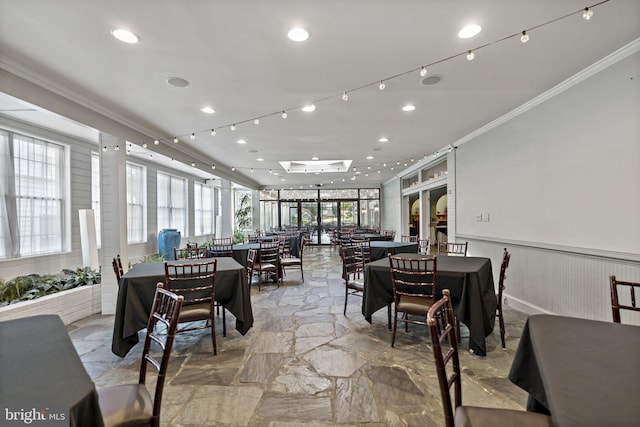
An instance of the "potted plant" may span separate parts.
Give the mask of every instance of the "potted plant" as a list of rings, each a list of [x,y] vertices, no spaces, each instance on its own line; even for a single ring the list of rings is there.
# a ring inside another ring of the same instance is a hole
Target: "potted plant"
[[[252,221],[251,210],[251,197],[248,192],[241,197],[238,209],[235,212],[235,226],[234,232],[232,237],[232,241],[234,244],[244,242],[244,237],[243,230],[247,229],[251,225]]]

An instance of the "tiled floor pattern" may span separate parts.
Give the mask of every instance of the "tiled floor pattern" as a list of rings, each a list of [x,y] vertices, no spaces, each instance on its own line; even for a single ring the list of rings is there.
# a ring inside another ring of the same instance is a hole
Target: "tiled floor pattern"
[[[310,248],[304,255],[305,282],[300,282],[300,271],[289,271],[280,287],[268,285],[259,293],[255,284],[252,290],[252,303],[255,321],[252,329],[244,337],[234,330],[234,317],[227,312],[228,335],[223,338],[220,321],[217,326],[219,355],[212,356],[210,336],[206,330],[177,335],[163,396],[161,421],[164,426],[266,426],[272,427],[306,426],[444,426],[440,396],[427,329],[413,324],[408,333],[399,328],[395,349],[391,347],[385,309],[375,313],[372,325],[366,322],[361,313],[361,297],[350,295],[347,316],[343,315],[344,292],[339,255],[326,248]],[[522,409],[527,395],[506,379],[526,316],[506,308],[507,350],[500,348],[498,329],[488,339],[487,357],[479,357],[462,350],[463,402],[468,405]],[[113,316],[96,315],[69,325],[70,335],[88,371],[98,387],[137,381],[141,348],[139,343],[124,359],[113,355],[110,350]],[[464,326],[462,348],[466,348]]]

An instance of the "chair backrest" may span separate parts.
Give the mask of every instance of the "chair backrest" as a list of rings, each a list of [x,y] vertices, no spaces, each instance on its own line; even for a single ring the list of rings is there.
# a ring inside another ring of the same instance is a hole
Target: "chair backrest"
[[[396,231],[394,230],[383,230],[383,233],[382,233],[388,240],[392,240],[392,242],[395,238]]]
[[[249,284],[250,285],[252,281],[254,268],[257,254],[257,250],[255,249],[250,249],[249,248],[247,257],[246,268],[247,280]]]
[[[418,252],[422,254],[426,254],[428,252],[429,246],[429,239],[419,239],[418,242]]]
[[[354,280],[363,279],[364,275],[364,264],[361,258],[357,256],[355,246],[343,246],[340,255],[341,255],[343,272],[343,279],[347,282]]]
[[[440,242],[439,240],[438,245],[438,255],[456,255],[467,256],[468,242],[460,243]]]
[[[215,293],[215,283],[217,267],[217,259],[212,259],[205,262],[192,263],[178,262],[165,262],[165,278],[167,291],[168,290],[184,297],[184,305],[208,302],[211,304],[211,311],[214,307]]]
[[[401,242],[412,243],[410,242],[415,242],[415,243],[419,242],[419,236],[415,235],[414,236],[402,235],[401,238]]]
[[[251,235],[251,234],[247,236],[247,239],[248,243],[259,243],[260,241],[259,237],[261,236],[255,235]]]
[[[112,266],[117,279],[119,285],[119,283],[121,278],[124,273],[120,255],[118,254],[117,256],[113,258],[112,262]]]
[[[233,245],[229,242],[230,243],[218,244],[213,244],[209,246],[209,257],[233,257]]]
[[[274,242],[260,242],[260,248],[259,263],[270,263],[276,265],[279,259],[279,247],[280,245],[278,241]]]
[[[503,258],[501,266],[499,279],[498,296],[498,306],[500,311],[502,306],[503,293],[504,289],[505,289],[506,271],[509,265],[510,259],[510,254],[505,247],[504,249]]]
[[[221,244],[232,244],[232,237],[226,237],[222,238],[216,238],[212,239],[211,243],[212,245]]]
[[[362,263],[367,263],[371,262],[371,244],[369,239],[361,240],[357,240],[351,239],[352,245],[355,255]]]
[[[435,301],[437,294],[436,284],[437,272],[437,259],[432,257],[426,258],[411,258],[396,256],[389,254],[390,269],[394,295],[394,299],[396,306],[401,295],[418,296],[431,299]]]
[[[153,366],[157,372],[157,377],[153,408],[153,425],[159,425],[159,421],[163,389],[168,365],[175,335],[177,328],[180,311],[184,298],[164,289],[162,283],[158,283],[147,326],[147,332],[142,353],[139,380],[139,384],[145,384],[148,365]],[[151,354],[152,342],[163,350],[160,361]]]
[[[445,417],[445,427],[454,427],[454,409],[462,404],[462,393],[458,347],[453,309],[451,304],[449,290],[445,289],[443,293],[443,297],[434,303],[429,310],[427,316],[427,322],[429,326],[432,345],[441,396]],[[451,390],[452,385],[454,386],[455,398],[455,406],[452,405]]]
[[[637,305],[636,290],[640,293],[640,283],[635,282],[623,281],[617,280],[615,274],[610,277],[611,305],[612,307],[613,321],[617,323],[621,323],[621,315],[620,310],[640,311],[640,307]],[[628,297],[627,298],[625,290],[629,292]]]
[[[199,247],[174,248],[174,257],[176,260],[183,259],[198,259],[206,257],[207,247]]]

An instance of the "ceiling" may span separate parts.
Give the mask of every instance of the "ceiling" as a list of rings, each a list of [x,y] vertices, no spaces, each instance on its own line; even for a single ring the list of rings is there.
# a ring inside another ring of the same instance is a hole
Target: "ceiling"
[[[315,1],[257,0],[181,1],[177,0],[99,1],[73,0],[0,0],[0,64],[3,68],[132,127],[149,138],[130,142],[160,153],[169,147],[191,153],[197,169],[211,171],[211,165],[257,187],[340,186],[378,186],[415,162],[446,147],[542,93],[640,36],[640,2],[636,0],[611,0],[592,7],[593,18],[584,21],[581,10],[592,4],[574,0],[448,1],[333,0]],[[323,161],[352,161],[348,172],[309,168],[308,173],[289,173],[279,162],[298,165],[315,157]],[[39,109],[22,111],[10,97],[0,97],[0,113],[18,118],[31,117]],[[120,26],[132,31],[141,38],[138,44],[123,44],[109,33]],[[286,37],[289,28],[304,26],[311,34],[306,42],[293,42]],[[470,22],[483,27],[474,38],[460,39],[457,31]],[[427,65],[427,77],[440,76],[438,84],[424,85],[419,70]],[[171,76],[186,79],[190,86],[181,89],[166,83]],[[312,103],[317,107],[313,113],[302,112],[299,107]],[[531,38],[526,44],[519,41],[523,29]],[[202,106],[213,106],[215,114],[201,113]],[[400,110],[407,103],[417,107],[411,113]],[[473,62],[465,59],[469,49],[476,53]],[[97,133],[84,129],[89,139]]]

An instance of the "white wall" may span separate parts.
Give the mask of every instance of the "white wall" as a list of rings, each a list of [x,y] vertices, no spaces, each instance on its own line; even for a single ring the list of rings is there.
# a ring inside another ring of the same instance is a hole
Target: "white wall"
[[[459,146],[456,151],[456,229],[459,240],[469,239],[471,255],[493,257],[494,275],[499,267],[501,250],[505,245],[513,254],[508,275],[507,294],[514,306],[528,312],[550,312],[577,317],[609,319],[608,274],[617,274],[619,279],[640,281],[640,90],[640,53],[635,53],[522,114]],[[489,214],[489,222],[476,222],[476,215]]]
[[[383,184],[381,188],[381,205],[382,210],[381,221],[381,229],[396,230],[396,235],[399,236],[402,229],[402,201],[400,185],[401,185],[399,178],[395,178]]]

